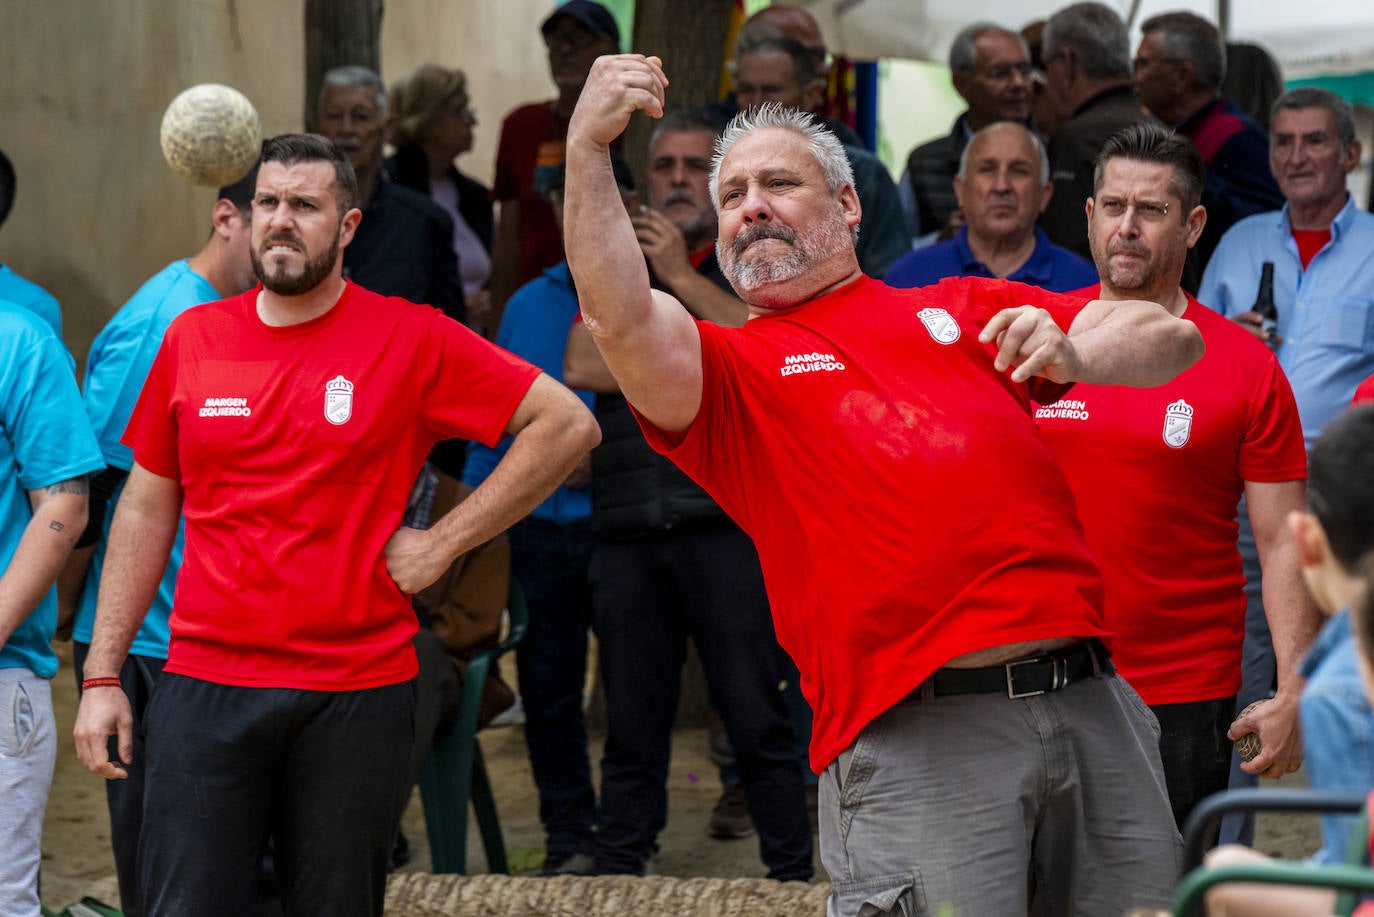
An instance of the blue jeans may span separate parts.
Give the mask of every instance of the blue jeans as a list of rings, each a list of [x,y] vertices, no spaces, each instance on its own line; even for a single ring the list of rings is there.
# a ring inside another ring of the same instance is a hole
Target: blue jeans
[[[516,653],[520,692],[525,714],[525,736],[540,801],[540,817],[546,833],[546,853],[551,856],[591,852],[597,816],[596,803],[588,756],[583,704],[592,598],[587,574],[594,542],[588,522],[560,524],[527,517],[510,530],[512,572],[522,584],[529,609],[529,628]]]
[[[777,643],[753,541],[732,523],[722,522],[683,526],[630,541],[598,543],[592,567],[595,622],[608,715],[608,733],[602,767],[601,819],[596,838],[596,867],[603,873],[639,873],[653,852],[667,816],[666,778],[687,638],[692,638],[701,660],[712,706],[719,712],[735,750],[741,781],[759,838],[760,854],[771,878],[807,880],[813,875],[812,842],[787,705],[778,687],[786,668],[785,655]]]

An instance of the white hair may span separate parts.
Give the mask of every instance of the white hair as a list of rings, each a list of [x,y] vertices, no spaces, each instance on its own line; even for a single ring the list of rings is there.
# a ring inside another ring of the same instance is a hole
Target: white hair
[[[769,102],[753,112],[741,112],[734,117],[716,141],[709,187],[710,197],[718,215],[720,208],[718,193],[721,166],[726,155],[737,141],[757,130],[772,128],[791,131],[806,140],[811,154],[821,168],[828,190],[833,193],[846,185],[854,186],[853,172],[848,156],[836,135],[810,114]]]

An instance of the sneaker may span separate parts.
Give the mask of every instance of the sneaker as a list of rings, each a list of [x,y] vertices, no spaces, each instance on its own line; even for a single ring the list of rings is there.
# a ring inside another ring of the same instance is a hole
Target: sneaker
[[[572,853],[547,855],[539,874],[542,877],[553,877],[562,875],[589,876],[597,875],[593,855],[583,852]]]
[[[749,812],[744,792],[740,784],[727,786],[711,812],[708,827],[709,837],[721,839],[735,839],[744,838],[754,834],[754,827]]]

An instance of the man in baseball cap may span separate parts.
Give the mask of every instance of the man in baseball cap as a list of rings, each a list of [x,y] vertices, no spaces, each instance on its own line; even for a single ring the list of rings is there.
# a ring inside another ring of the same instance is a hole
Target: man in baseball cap
[[[569,19],[595,36],[608,40],[616,46],[620,46],[620,35],[617,23],[613,15],[603,6],[593,0],[571,0],[557,8],[541,23],[541,33],[547,38],[559,27],[559,19]]]

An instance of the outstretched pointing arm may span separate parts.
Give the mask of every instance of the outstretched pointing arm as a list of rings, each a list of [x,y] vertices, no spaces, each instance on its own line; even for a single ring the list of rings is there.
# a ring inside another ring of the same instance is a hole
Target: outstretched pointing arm
[[[701,402],[702,376],[700,341],[694,320],[677,300],[665,293],[651,290],[643,253],[615,182],[609,157],[609,145],[623,132],[635,110],[662,117],[667,80],[657,59],[632,54],[599,57],[592,68],[570,122],[567,142],[564,205],[565,248],[587,326],[628,400],[649,420],[666,431],[684,431],[695,417]]]

